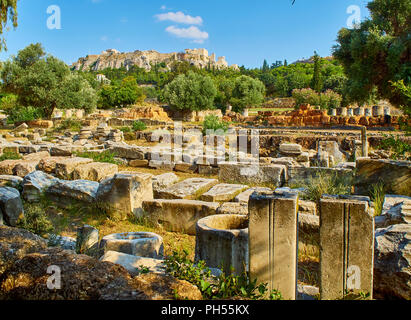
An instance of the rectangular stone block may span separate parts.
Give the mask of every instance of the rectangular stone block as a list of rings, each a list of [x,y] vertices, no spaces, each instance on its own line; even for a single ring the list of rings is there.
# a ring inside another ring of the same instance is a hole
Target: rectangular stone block
[[[194,199],[196,196],[208,191],[208,190],[219,182],[215,179],[195,178],[190,178],[176,184],[159,192],[158,198],[165,199]]]
[[[230,162],[224,163],[219,163],[219,180],[223,182],[231,183],[254,184],[270,184],[277,187],[281,187],[286,181],[287,177],[287,167],[283,165],[261,164],[242,164]]]
[[[298,195],[294,193],[272,194],[263,194],[255,193],[250,196],[249,207],[249,250],[250,276],[252,280],[257,279],[258,283],[268,283],[268,290],[278,290],[286,300],[296,300],[297,278],[297,263],[298,241],[297,233],[298,223],[297,224]]]
[[[218,184],[210,189],[209,191],[205,193],[201,196],[201,200],[206,201],[213,202],[226,201],[230,201],[232,200],[239,194],[244,190],[247,189],[247,185],[225,184]]]
[[[66,158],[62,160],[56,161],[55,173],[57,177],[63,179],[70,180],[73,178],[72,176],[75,169],[80,165],[90,163],[94,160],[86,158],[76,157],[74,158]]]
[[[219,205],[218,203],[207,202],[191,200],[173,200],[157,199],[159,200],[145,201],[143,203],[143,208],[145,215],[149,221],[159,226],[163,226],[166,230],[174,232],[182,232],[191,235],[196,235],[196,224],[198,220],[208,216],[215,215]]]
[[[120,214],[122,218],[126,218],[129,214],[133,214],[136,216],[141,216],[143,212],[142,209],[142,205],[143,201],[153,200],[152,176],[151,174],[131,172],[119,172],[114,177],[103,180],[100,184],[97,194],[97,201],[109,205],[111,209]]]
[[[374,218],[370,213],[369,202],[369,198],[356,196],[350,197],[327,196],[321,200],[320,207],[320,295],[322,300],[331,300],[342,299],[348,293],[358,294],[360,292],[369,293],[371,299],[373,292],[373,273],[374,251]]]

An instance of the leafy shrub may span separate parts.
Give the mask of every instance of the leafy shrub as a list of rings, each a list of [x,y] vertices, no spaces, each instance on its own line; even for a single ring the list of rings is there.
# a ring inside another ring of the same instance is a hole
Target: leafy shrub
[[[10,123],[32,121],[43,118],[43,114],[42,109],[29,106],[27,107],[17,107],[9,110],[8,113],[8,123]]]
[[[54,228],[52,223],[46,215],[44,211],[40,206],[30,205],[26,204],[24,209],[25,213],[24,218],[19,221],[18,227],[22,228],[41,236],[44,236],[54,231]]]
[[[173,251],[173,255],[165,258],[166,269],[169,274],[181,280],[185,280],[197,286],[203,295],[205,299],[217,299],[244,298],[257,300],[261,300],[267,297],[271,300],[281,300],[283,296],[277,291],[273,291],[268,294],[267,284],[262,284],[257,287],[257,280],[251,281],[246,273],[240,276],[228,275],[224,273],[217,277],[211,275],[211,271],[206,266],[204,261],[200,261],[197,265],[188,259],[188,252],[183,250],[182,254]]]
[[[76,157],[88,158],[93,159],[94,162],[109,163],[113,164],[117,164],[119,163],[115,160],[116,154],[111,152],[107,150],[99,153],[95,152],[75,152]]]
[[[393,135],[384,135],[384,138],[379,145],[378,148],[384,150],[392,151],[393,153],[392,158],[394,159],[398,159],[403,158],[407,155],[405,154],[411,152],[411,146],[409,143],[405,142],[398,137],[396,137]]]
[[[58,131],[66,131],[68,130],[77,132],[81,130],[82,126],[82,124],[80,120],[70,118],[62,121],[60,125],[57,128]]]
[[[0,110],[4,110],[7,114],[11,110],[17,107],[17,96],[12,94],[7,94],[1,98],[0,106]]]
[[[143,131],[147,129],[147,127],[145,123],[141,121],[134,121],[132,127],[133,131]]]
[[[226,122],[220,121],[220,120],[217,116],[213,115],[210,115],[206,116],[204,121],[203,124],[203,135],[206,135],[208,130],[214,130],[215,133],[217,130],[221,130],[225,133],[228,129],[228,125]]]
[[[309,104],[315,106],[319,106],[323,109],[339,108],[341,106],[342,98],[339,94],[331,90],[328,90],[320,94],[309,88],[304,89],[297,89],[293,90],[292,95],[296,102],[296,106],[297,108],[303,104]]]
[[[131,127],[121,127],[120,130],[121,131],[124,133],[128,133],[132,132],[132,131]]]
[[[4,152],[0,157],[0,161],[9,160],[18,160],[22,158],[19,154],[12,152]]]
[[[304,89],[294,89],[292,92],[292,96],[294,99],[296,103],[296,108],[297,108],[303,104],[309,104],[315,106],[320,105],[320,98],[317,92],[310,88],[306,88]]]

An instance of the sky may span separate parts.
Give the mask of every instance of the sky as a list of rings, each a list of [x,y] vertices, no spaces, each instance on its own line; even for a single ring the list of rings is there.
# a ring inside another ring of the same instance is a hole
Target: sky
[[[0,53],[0,61],[6,60],[31,43],[41,42],[47,52],[70,64],[89,54],[98,54],[107,49],[113,48],[123,52],[131,52],[137,50],[156,50],[163,53],[180,52],[188,48],[204,48],[217,56],[225,56],[229,64],[243,65],[249,68],[260,67],[265,59],[270,63],[286,59],[290,63],[303,58],[310,58],[316,50],[320,56],[329,56],[340,29],[351,25],[352,21],[363,20],[370,14],[366,8],[367,0],[297,0],[293,6],[291,0],[209,0],[203,1],[181,0],[18,0],[18,27],[5,33],[8,51]]]

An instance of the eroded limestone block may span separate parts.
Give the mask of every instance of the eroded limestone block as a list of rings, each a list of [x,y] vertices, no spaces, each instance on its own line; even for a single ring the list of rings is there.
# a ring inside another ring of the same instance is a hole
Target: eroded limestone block
[[[226,201],[230,201],[233,199],[244,190],[248,188],[249,187],[245,185],[227,184],[218,184],[213,187],[208,191],[201,196],[201,200],[205,201],[214,202]]]
[[[75,168],[72,174],[72,178],[76,180],[85,180],[96,181],[98,182],[110,176],[112,176],[118,172],[118,165],[109,163],[91,162],[92,163],[81,164]]]
[[[110,178],[101,181],[97,195],[97,201],[107,205],[118,213],[125,219],[129,213],[138,216],[143,213],[142,206],[143,201],[153,200],[152,178],[151,174],[128,172],[120,172]]]
[[[83,180],[77,180],[71,181],[59,180],[50,186],[46,191],[47,195],[56,202],[56,204],[61,206],[70,205],[74,202],[94,203],[96,200],[97,191],[99,187],[99,183],[91,181]]]
[[[374,276],[374,286],[375,298],[382,299],[390,299],[395,298],[411,300],[411,224],[399,224],[376,230],[375,239],[375,253]]]
[[[61,160],[56,161],[55,172],[56,176],[61,179],[64,179],[69,180],[73,179],[73,173],[75,169],[79,166],[83,164],[92,163],[93,161],[92,159],[77,157],[73,158],[65,158]]]
[[[23,178],[24,177],[30,173],[36,171],[36,168],[39,162],[39,160],[26,160],[28,161],[23,160],[19,162],[18,162],[14,168],[13,169],[13,174],[15,175]]]
[[[171,200],[161,199],[149,201],[143,201],[143,208],[146,218],[151,222],[159,226],[163,226],[167,230],[175,232],[183,232],[191,235],[195,235],[196,229],[196,222],[200,219],[211,215],[215,215],[219,205],[218,203],[207,202],[191,200],[179,200],[175,199]]]
[[[387,193],[399,195],[411,196],[411,162],[406,161],[377,160],[366,158],[357,159],[357,166],[355,189],[356,194],[368,194],[370,187],[380,182],[381,181],[383,183]]]
[[[23,180],[23,178],[15,176],[9,175],[0,175],[0,187],[10,187],[18,189],[17,188],[19,187]]]
[[[35,171],[27,175],[26,175],[22,181],[23,190],[22,195],[25,200],[29,202],[34,202],[40,200],[41,194],[50,186],[58,181],[58,179],[52,176],[41,171]]]
[[[62,161],[67,159],[69,158],[63,157],[47,157],[45,158],[41,159],[37,167],[37,169],[45,172],[50,174],[55,172],[57,162]]]
[[[190,178],[178,183],[171,186],[163,190],[158,193],[158,197],[162,199],[193,199],[200,194],[205,192],[218,183],[217,179],[195,178]]]

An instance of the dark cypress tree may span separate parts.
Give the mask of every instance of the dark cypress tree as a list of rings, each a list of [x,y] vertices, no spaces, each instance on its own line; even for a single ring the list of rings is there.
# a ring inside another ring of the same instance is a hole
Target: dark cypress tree
[[[321,59],[315,50],[314,55],[314,74],[311,83],[311,88],[317,92],[321,92],[323,87],[323,81],[321,73]]]

